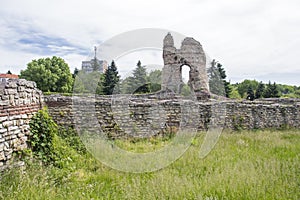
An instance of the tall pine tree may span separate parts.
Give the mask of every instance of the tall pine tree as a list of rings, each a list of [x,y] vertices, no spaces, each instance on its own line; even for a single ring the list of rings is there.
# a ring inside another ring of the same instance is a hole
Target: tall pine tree
[[[223,81],[220,74],[219,70],[216,65],[217,65],[217,63],[214,59],[211,63],[211,67],[208,70],[209,84],[210,92],[217,95],[224,96],[225,96],[224,82]]]
[[[118,71],[114,61],[113,60],[111,64],[105,72],[104,75],[103,79],[98,82],[102,82],[102,94],[107,95],[113,95],[111,94],[118,92],[114,90],[116,90],[120,79],[120,76],[118,75]]]
[[[139,87],[147,83],[147,76],[146,67],[141,65],[141,63],[142,62],[138,61],[137,66],[134,70],[133,73],[133,77],[135,81],[134,81],[136,86]]]
[[[279,94],[279,90],[277,84],[274,82],[272,85],[270,80],[269,83],[267,85],[263,95],[264,98],[276,98],[280,96]]]
[[[249,87],[247,91],[247,99],[251,101],[253,101],[255,98],[254,92],[252,88],[253,87]]]
[[[262,98],[264,93],[265,87],[265,86],[262,82],[262,80],[258,85],[258,86],[255,93],[255,99],[257,99]]]
[[[133,93],[146,93],[150,92],[149,85],[147,82],[147,76],[146,67],[142,65],[140,61],[138,61],[138,62],[135,69],[133,71],[133,76],[127,78],[128,80],[128,89],[131,90],[126,92]]]
[[[223,96],[229,97],[229,96],[231,92],[230,82],[227,82],[226,79],[226,74],[225,70],[220,63],[219,63],[214,60],[213,60],[211,64],[211,68],[208,71],[210,81],[209,79],[209,81],[210,91],[215,94]]]

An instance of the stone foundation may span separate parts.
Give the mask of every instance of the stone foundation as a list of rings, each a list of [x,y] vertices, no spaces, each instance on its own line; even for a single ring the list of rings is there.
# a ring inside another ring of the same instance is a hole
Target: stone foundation
[[[35,113],[42,107],[43,97],[42,92],[36,88],[36,84],[34,82],[28,81],[21,79],[11,79],[6,82],[0,84],[0,149],[0,170],[3,169],[12,164],[11,161],[12,155],[13,153],[27,148],[26,142],[29,131],[29,122],[34,113]]]
[[[131,96],[119,98],[109,96],[87,97],[77,97],[51,96],[45,96],[45,102],[48,106],[50,114],[58,124],[75,127],[76,125],[87,130],[96,127],[108,135],[114,137],[150,137],[156,135],[163,134],[171,130],[178,130],[178,127],[201,131],[206,130],[211,127],[217,126],[235,130],[236,129],[251,129],[291,127],[300,128],[300,99],[269,99],[257,101],[238,101],[228,100],[203,102],[180,99],[175,97],[170,99],[161,99],[152,97],[142,98]]]

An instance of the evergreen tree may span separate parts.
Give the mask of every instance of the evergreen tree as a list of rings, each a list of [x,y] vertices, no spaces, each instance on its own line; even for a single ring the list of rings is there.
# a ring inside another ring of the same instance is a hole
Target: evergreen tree
[[[145,85],[147,82],[147,76],[146,67],[141,65],[141,63],[142,62],[138,61],[136,69],[133,72],[133,77],[135,82],[134,82],[136,87],[139,87]]]
[[[220,63],[217,63],[217,68],[219,72],[221,79],[225,80],[227,76],[226,75],[225,69],[224,69]]]
[[[279,90],[277,84],[274,82],[271,86],[271,94],[273,98],[276,98],[280,97]]]
[[[211,64],[211,68],[209,71],[209,76],[210,80],[209,81],[210,89],[212,93],[220,95],[225,96],[228,98],[229,98],[232,88],[230,86],[230,82],[226,81],[226,72],[224,68],[223,69],[222,64],[218,63],[214,60],[213,60]]]
[[[255,80],[246,80],[248,79],[245,80],[242,82],[238,84],[237,85],[237,89],[239,93],[242,98],[247,98],[247,92],[249,87],[250,87],[254,90],[256,90],[256,87],[257,89],[259,83]]]
[[[161,84],[162,75],[162,71],[158,69],[151,71],[147,77],[147,81],[148,81],[155,84]]]
[[[127,77],[124,82],[126,83],[126,93],[146,93],[150,92],[150,84],[148,84],[147,80],[147,76],[146,67],[142,65],[140,61],[139,61],[138,62],[135,69],[133,71],[133,76]]]
[[[216,65],[217,63],[214,59],[211,63],[211,67],[208,70],[209,84],[210,92],[217,95],[224,96],[225,96],[225,92],[224,83],[221,77],[219,70]]]
[[[96,89],[96,94],[103,95],[104,95],[104,91],[103,87],[105,80],[105,73],[101,73],[103,74],[100,74],[100,79],[99,77],[98,83]]]
[[[105,95],[109,95],[113,94],[114,90],[118,83],[120,79],[120,76],[118,74],[117,68],[114,61],[112,61],[111,65],[110,65],[106,71],[105,71],[103,80],[98,81],[101,82],[102,82],[102,93]],[[100,91],[97,92],[100,93]]]
[[[262,98],[264,93],[265,87],[265,86],[262,82],[262,80],[258,85],[258,86],[255,93],[255,99],[257,99]]]
[[[269,98],[273,95],[270,93],[272,93],[271,89],[272,90],[271,86],[272,88],[271,83],[271,81],[269,81],[269,82],[266,86],[266,88],[263,94],[264,99],[265,98]]]
[[[229,98],[231,93],[232,89],[230,85],[230,82],[229,82],[225,80],[222,81],[224,81],[225,95],[228,99]]]
[[[149,86],[150,92],[156,92],[160,90],[161,90],[161,86],[162,72],[162,71],[157,69],[155,70],[150,72],[148,76],[147,77],[147,83],[148,81],[150,85]]]
[[[91,61],[93,71],[100,71],[100,65],[96,57],[92,59],[92,63]]]
[[[255,98],[253,89],[250,87],[249,87],[247,91],[247,99],[251,101],[255,100],[253,99]]]
[[[263,97],[266,98],[276,98],[280,97],[279,92],[279,90],[277,84],[274,82],[272,85],[270,80],[266,87]]]
[[[7,74],[12,74],[10,70],[8,70]]]
[[[122,81],[121,86],[121,90],[123,94],[131,94],[133,93],[135,89],[133,87],[134,81],[132,76],[130,76],[126,78]]]
[[[76,67],[74,70],[74,74],[73,72],[72,76],[75,80],[76,75],[77,76],[79,72],[79,71]]]

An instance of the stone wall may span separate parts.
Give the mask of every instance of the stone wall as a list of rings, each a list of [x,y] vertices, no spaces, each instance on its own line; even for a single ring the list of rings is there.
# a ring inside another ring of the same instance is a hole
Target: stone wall
[[[57,95],[55,96],[46,96],[45,101],[54,120],[59,124],[67,126],[72,126],[79,125],[80,129],[92,130],[96,127],[102,127],[97,130],[102,131],[110,136],[115,137],[131,136],[136,137],[148,137],[165,133],[178,127],[201,130],[206,130],[211,127],[218,126],[231,129],[279,128],[284,127],[293,127],[300,128],[300,99],[272,99],[256,101],[216,101],[202,102],[180,99],[175,97],[170,99],[144,98],[140,98],[133,96],[124,96],[111,98],[111,96],[85,97],[66,97]]]
[[[162,70],[162,90],[171,90],[176,93],[180,94],[184,83],[182,79],[182,66],[185,65],[190,68],[189,75],[189,79],[188,84],[192,91],[194,91],[198,99],[203,99],[207,100],[209,96],[209,89],[208,78],[206,68],[206,56],[203,49],[201,44],[193,38],[187,37],[182,41],[180,49],[176,49],[174,45],[174,41],[172,36],[169,32],[164,38],[163,47],[163,54],[164,66]]]
[[[27,147],[26,143],[29,130],[29,123],[30,119],[42,106],[43,99],[42,92],[36,88],[36,83],[22,79],[10,79],[6,82],[0,83],[0,150],[0,169],[3,169],[10,165],[11,163],[12,154],[17,151],[21,150]]]

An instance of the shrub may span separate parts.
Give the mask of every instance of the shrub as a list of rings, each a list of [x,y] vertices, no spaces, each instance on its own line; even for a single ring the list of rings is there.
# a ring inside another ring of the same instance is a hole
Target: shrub
[[[29,124],[30,126],[30,132],[28,140],[28,144],[32,151],[34,156],[35,156],[40,159],[45,163],[50,163],[53,159],[53,139],[56,134],[57,134],[58,130],[56,123],[52,120],[51,116],[49,116],[47,108],[43,108],[43,109],[39,111],[34,115]]]
[[[77,152],[81,154],[85,154],[87,151],[79,136],[77,134],[76,130],[70,127],[69,128],[59,127],[58,132],[58,136],[62,138],[67,144],[68,145],[72,148],[76,150]]]

